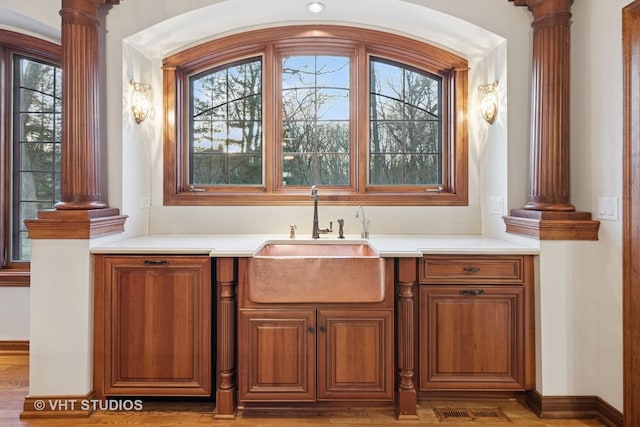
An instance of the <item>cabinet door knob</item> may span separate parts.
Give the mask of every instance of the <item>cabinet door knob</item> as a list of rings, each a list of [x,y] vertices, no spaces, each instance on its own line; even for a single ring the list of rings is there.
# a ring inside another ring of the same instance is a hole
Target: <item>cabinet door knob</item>
[[[478,289],[480,290],[460,290],[460,294],[465,295],[477,296],[480,295],[484,294],[486,292],[482,289]]]
[[[312,327],[308,327],[307,330],[308,333],[312,333],[314,332],[314,328]]]
[[[144,260],[144,264],[147,265],[164,265],[169,264],[169,261],[167,260]]]
[[[326,332],[326,328],[323,326],[320,327],[320,332],[324,333]]]
[[[467,267],[463,268],[464,271],[472,273],[476,273],[480,271],[480,268],[478,267]]]

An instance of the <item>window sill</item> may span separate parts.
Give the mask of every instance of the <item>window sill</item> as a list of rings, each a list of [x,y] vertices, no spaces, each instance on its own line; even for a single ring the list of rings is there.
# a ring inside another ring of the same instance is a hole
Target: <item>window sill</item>
[[[4,269],[0,271],[0,287],[30,287],[30,271],[27,269]]]
[[[462,194],[445,192],[434,192],[409,194],[405,193],[349,194],[343,194],[327,191],[325,188],[320,197],[323,203],[331,205],[396,206],[468,206],[468,199],[466,193]],[[217,193],[205,191],[201,192],[184,192],[165,194],[164,206],[254,206],[258,205],[269,206],[285,206],[306,205],[310,203],[307,191],[303,194],[251,194]]]

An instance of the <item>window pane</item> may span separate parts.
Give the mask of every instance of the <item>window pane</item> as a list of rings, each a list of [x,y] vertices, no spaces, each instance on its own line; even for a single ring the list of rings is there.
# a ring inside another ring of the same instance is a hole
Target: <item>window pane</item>
[[[316,134],[317,150],[320,153],[324,152],[327,153],[336,152],[348,154],[350,152],[349,137],[349,121],[338,122],[336,121],[331,122],[319,121],[315,130]]]
[[[342,154],[322,154],[318,156],[319,170],[319,175],[318,180],[319,184],[324,186],[329,185],[348,185],[349,169],[349,156]]]
[[[285,154],[283,161],[283,185],[290,185],[305,186],[314,184],[315,180],[314,173],[314,156],[309,154]]]
[[[190,182],[199,185],[256,185],[262,183],[262,65],[261,58],[254,58],[221,67],[190,78],[190,109],[191,113],[190,130]]]
[[[13,148],[13,188],[12,192],[13,206],[11,221],[12,236],[11,251],[11,261],[29,261],[31,253],[31,247],[23,221],[36,218],[38,211],[52,208],[54,203],[60,199],[61,126],[62,122],[61,107],[61,67],[21,57],[14,57],[14,99]]]
[[[193,165],[192,170],[192,182],[195,184],[226,184],[226,155],[202,152],[197,152],[193,154],[192,161]]]
[[[315,150],[316,133],[316,129],[313,123],[290,121],[283,124],[283,153],[296,153],[311,153]]]
[[[20,162],[20,169],[23,171],[50,172],[60,172],[61,154],[59,148],[59,144],[53,143],[22,143],[20,149],[21,150],[19,158]]]
[[[442,78],[437,76],[389,61],[371,58],[370,139],[369,180],[370,184],[389,185],[433,185],[442,183],[442,145],[443,141],[441,95],[442,97]]]
[[[282,88],[283,138],[282,143],[283,161],[283,185],[302,185],[321,184],[327,186],[350,185],[350,137],[349,57],[339,56],[303,55],[282,58]]]

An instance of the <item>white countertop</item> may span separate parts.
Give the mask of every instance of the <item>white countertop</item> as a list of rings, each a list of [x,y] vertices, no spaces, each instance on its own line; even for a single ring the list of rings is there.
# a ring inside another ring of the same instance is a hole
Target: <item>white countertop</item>
[[[346,235],[344,239],[339,239],[335,236],[323,236],[316,241],[307,236],[299,236],[295,239],[289,239],[287,235],[273,234],[156,234],[135,237],[93,247],[90,252],[97,254],[205,254],[215,257],[250,257],[266,243],[357,243],[366,242],[371,246],[383,257],[419,257],[426,254],[539,254],[539,248],[534,241],[529,245],[475,235],[373,235],[366,241],[355,235]]]

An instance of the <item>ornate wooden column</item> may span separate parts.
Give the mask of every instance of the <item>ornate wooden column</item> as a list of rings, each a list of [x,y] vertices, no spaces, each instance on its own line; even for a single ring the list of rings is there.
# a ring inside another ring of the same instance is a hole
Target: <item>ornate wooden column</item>
[[[237,285],[236,262],[234,258],[217,258],[216,284],[218,289],[217,308],[217,364],[216,375],[217,379],[216,402],[216,410],[213,418],[220,419],[234,419],[237,411],[236,362],[236,306],[236,289]]]
[[[397,271],[396,293],[397,323],[398,336],[397,341],[397,348],[398,370],[396,379],[397,383],[396,394],[397,406],[396,410],[398,419],[418,419],[417,410],[417,393],[415,385],[415,358],[416,350],[415,346],[416,318],[414,309],[417,283],[417,270],[415,258],[399,258],[396,265]]]
[[[597,240],[599,222],[591,220],[590,212],[576,212],[570,201],[570,118],[569,111],[571,6],[574,0],[511,0],[517,6],[527,6],[533,14],[533,48],[531,110],[530,192],[528,203],[521,209],[512,210],[511,215],[504,218],[508,231],[525,234],[541,239],[584,240]]]
[[[57,238],[64,239],[85,238],[123,231],[126,217],[119,215],[119,209],[108,208],[106,203],[101,201],[99,161],[99,97],[98,64],[99,55],[98,32],[99,22],[97,16],[98,8],[104,4],[118,4],[120,0],[62,0],[61,18],[62,66],[63,85],[62,118],[61,201],[55,205],[55,210],[39,212],[38,219],[25,221],[31,238]]]

